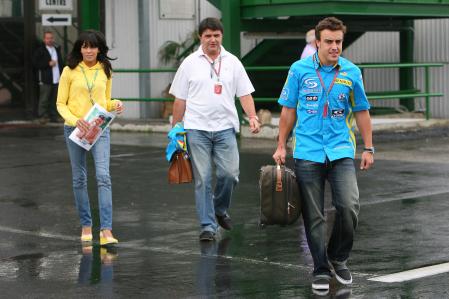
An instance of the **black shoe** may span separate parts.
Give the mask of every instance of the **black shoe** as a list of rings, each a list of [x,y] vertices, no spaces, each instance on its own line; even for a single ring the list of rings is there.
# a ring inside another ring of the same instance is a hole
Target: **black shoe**
[[[217,221],[218,223],[223,229],[228,230],[232,230],[232,228],[233,228],[231,219],[229,215],[226,214],[222,216],[218,215],[216,215]]]
[[[215,239],[215,234],[213,232],[209,231],[204,231],[200,233],[199,240],[202,241],[214,241]]]
[[[330,261],[334,270],[335,276],[338,282],[339,282],[344,285],[350,285],[352,282],[352,276],[345,262]]]
[[[312,285],[312,289],[318,291],[322,291],[320,292],[326,293],[329,291],[329,287],[330,277],[326,275],[315,275],[313,278]]]

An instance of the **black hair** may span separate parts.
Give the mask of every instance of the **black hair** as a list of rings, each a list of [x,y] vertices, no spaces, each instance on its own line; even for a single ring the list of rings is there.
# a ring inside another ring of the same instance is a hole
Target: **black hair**
[[[70,69],[75,69],[79,63],[83,60],[81,52],[81,48],[84,46],[87,46],[99,49],[97,60],[103,65],[104,71],[108,79],[111,77],[112,67],[110,61],[117,58],[111,58],[107,56],[109,48],[108,47],[104,36],[101,32],[94,30],[87,30],[82,32],[81,32],[79,36],[75,42],[72,50],[69,54],[67,59],[67,63]]]
[[[199,36],[201,36],[203,32],[209,29],[213,31],[219,30],[223,35],[223,26],[220,20],[216,18],[214,18],[208,17],[210,18],[206,18],[201,21],[198,28],[198,32]]]

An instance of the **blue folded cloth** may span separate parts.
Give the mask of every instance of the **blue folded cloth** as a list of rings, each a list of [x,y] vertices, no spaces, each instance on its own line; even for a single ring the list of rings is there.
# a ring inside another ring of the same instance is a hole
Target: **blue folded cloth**
[[[167,136],[169,140],[169,142],[166,149],[166,157],[167,161],[170,161],[174,153],[178,152],[179,151],[187,152],[186,132],[183,126],[183,123],[179,122],[168,132]]]

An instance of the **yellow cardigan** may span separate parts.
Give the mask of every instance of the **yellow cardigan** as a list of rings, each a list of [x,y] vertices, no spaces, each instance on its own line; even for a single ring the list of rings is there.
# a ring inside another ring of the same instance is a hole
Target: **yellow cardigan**
[[[96,72],[98,69],[98,73],[92,91],[92,97],[95,103],[99,104],[108,111],[113,111],[115,108],[115,104],[116,100],[111,100],[111,78],[108,79],[100,62],[89,68],[84,62],[80,62],[80,64],[73,70],[67,66],[64,68],[60,78],[58,89],[58,93],[56,105],[59,113],[65,120],[65,125],[72,126],[76,126],[76,121],[79,119],[84,117],[92,106],[90,99],[86,81],[80,66],[84,68],[89,84],[92,84],[93,79]]]

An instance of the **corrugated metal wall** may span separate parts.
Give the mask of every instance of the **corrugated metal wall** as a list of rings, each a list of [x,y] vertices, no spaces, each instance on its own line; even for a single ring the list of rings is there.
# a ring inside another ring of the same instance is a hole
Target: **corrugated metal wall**
[[[115,57],[118,59],[112,62],[113,68],[139,68],[139,36],[137,12],[138,6],[138,0],[132,0],[124,1],[114,0],[112,1],[106,1],[106,20],[105,24],[106,28],[106,36],[107,42],[110,48],[110,57]],[[112,94],[113,97],[139,97],[139,83],[137,74],[122,74],[116,73],[113,75]],[[140,113],[139,104],[134,102],[126,103],[126,108],[123,117],[128,118],[140,118]]]
[[[449,60],[449,39],[446,38],[449,27],[449,19],[437,19],[433,20],[415,20],[414,58],[416,62],[440,62],[447,63]],[[399,62],[399,32],[368,32],[346,49],[344,50],[343,55],[356,63],[381,62]],[[432,68],[430,72],[431,74],[431,91],[445,93],[444,97],[431,99],[431,112],[433,117],[440,118],[449,118],[449,87],[447,83],[449,80],[449,65],[445,65],[444,68]],[[399,78],[397,69],[378,69],[374,70],[365,70],[364,74],[365,86],[367,91],[377,91],[398,90],[399,86]],[[415,87],[424,91],[424,69],[415,69]],[[398,107],[398,100],[376,100],[371,103],[375,106],[387,106]],[[415,99],[415,110],[423,110],[425,106],[423,99]]]
[[[441,62],[446,63],[444,67],[431,69],[431,83],[430,90],[444,93],[444,97],[431,99],[431,109],[432,117],[439,118],[449,118],[449,45],[449,40],[448,36],[449,28],[449,19],[436,19],[434,20],[421,20],[415,21],[415,52],[414,56],[416,61],[425,62]],[[416,84],[421,90],[424,90],[424,75],[419,75]],[[422,107],[423,105],[423,100],[419,100]],[[422,69],[421,74],[423,74]]]
[[[365,63],[393,63],[399,61],[399,49],[398,45],[399,41],[399,33],[395,32],[368,32],[363,35],[355,42],[343,52],[343,56],[358,64]],[[390,90],[397,90],[399,87],[399,79],[397,69],[368,69],[364,71],[364,77],[365,89],[372,92]],[[377,100],[370,103],[374,106],[390,106],[394,107],[398,105],[398,100]]]

